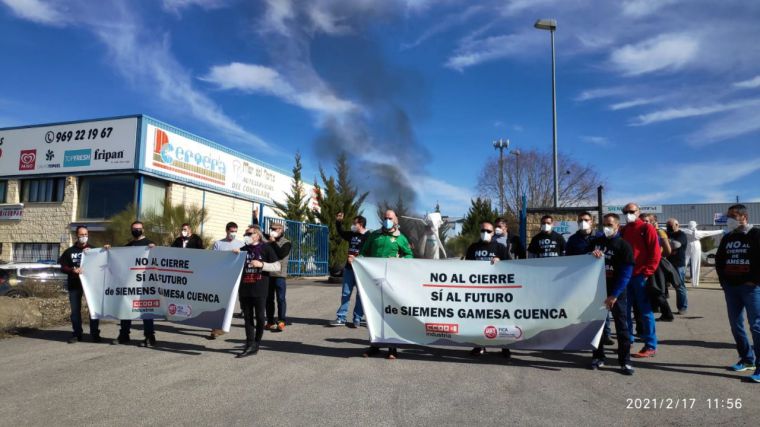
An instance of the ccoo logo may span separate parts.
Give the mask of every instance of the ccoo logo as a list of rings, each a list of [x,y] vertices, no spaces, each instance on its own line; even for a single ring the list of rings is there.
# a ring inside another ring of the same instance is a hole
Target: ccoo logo
[[[36,149],[32,150],[23,150],[20,152],[19,165],[19,170],[34,170],[36,161]]]

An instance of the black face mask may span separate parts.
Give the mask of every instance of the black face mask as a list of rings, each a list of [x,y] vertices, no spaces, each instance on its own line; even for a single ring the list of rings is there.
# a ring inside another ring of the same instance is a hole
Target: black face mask
[[[131,232],[132,236],[136,238],[141,236],[143,232],[143,230],[141,229],[132,229]]]
[[[672,226],[668,225],[666,226],[667,232],[671,233],[675,231],[674,230]]]

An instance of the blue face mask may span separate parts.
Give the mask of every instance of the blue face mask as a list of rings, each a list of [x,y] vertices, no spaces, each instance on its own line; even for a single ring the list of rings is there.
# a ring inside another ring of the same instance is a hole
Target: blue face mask
[[[389,219],[385,219],[383,223],[384,228],[389,230],[393,228],[394,227],[394,223],[393,221]]]

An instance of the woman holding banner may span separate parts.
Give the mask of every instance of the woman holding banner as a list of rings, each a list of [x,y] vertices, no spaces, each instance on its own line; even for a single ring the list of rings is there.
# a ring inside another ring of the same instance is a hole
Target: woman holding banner
[[[240,250],[246,252],[246,259],[242,273],[239,288],[239,298],[243,312],[245,321],[246,344],[244,350],[235,357],[241,358],[256,354],[264,331],[266,298],[268,293],[269,279],[269,271],[280,271],[280,264],[273,248],[265,242],[264,237],[260,229],[249,227],[244,234],[244,245]],[[256,321],[254,333],[254,316]]]

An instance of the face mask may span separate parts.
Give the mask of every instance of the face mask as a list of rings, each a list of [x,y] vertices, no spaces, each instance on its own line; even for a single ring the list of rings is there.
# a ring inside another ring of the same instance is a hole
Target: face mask
[[[503,230],[501,228],[497,227],[496,229],[495,227],[495,234],[500,236],[501,235],[503,234]]]
[[[727,218],[727,228],[729,232],[731,232],[735,230],[739,227],[739,223],[736,219],[732,218],[728,217],[730,218]]]
[[[672,226],[668,225],[666,226],[667,232],[671,233],[674,232],[674,228]]]
[[[83,245],[87,243],[88,239],[88,237],[86,236],[82,237],[78,237],[78,242]]]
[[[234,240],[236,236],[236,233],[227,233],[227,238],[230,240]]]
[[[589,222],[584,220],[585,221],[579,221],[578,224],[579,228],[584,231],[587,231],[591,229],[591,226]]]
[[[615,229],[611,227],[603,227],[603,231],[605,236],[609,238],[613,237],[616,233]]]
[[[131,232],[132,236],[136,238],[141,236],[143,232],[143,230],[141,229],[132,229]]]
[[[389,219],[385,219],[383,223],[383,227],[388,230],[392,229],[394,227],[394,223],[393,220]]]
[[[253,240],[251,236],[244,236],[244,244],[246,245],[250,245],[253,241]]]
[[[541,227],[541,231],[549,233],[552,229],[552,225],[546,224],[542,224]]]
[[[637,217],[636,215],[632,213],[628,213],[627,215],[626,213],[626,220],[628,223],[632,223],[636,221]]]
[[[358,230],[358,228],[355,224],[351,226],[351,232],[357,232]]]
[[[189,232],[184,230],[182,231],[181,232],[182,237],[188,238],[187,237],[189,236]]]
[[[275,238],[275,239],[279,236],[279,232],[274,230],[271,230],[270,233],[270,237]]]
[[[491,233],[481,232],[481,234],[480,236],[482,241],[485,242],[490,242],[491,240]]]

